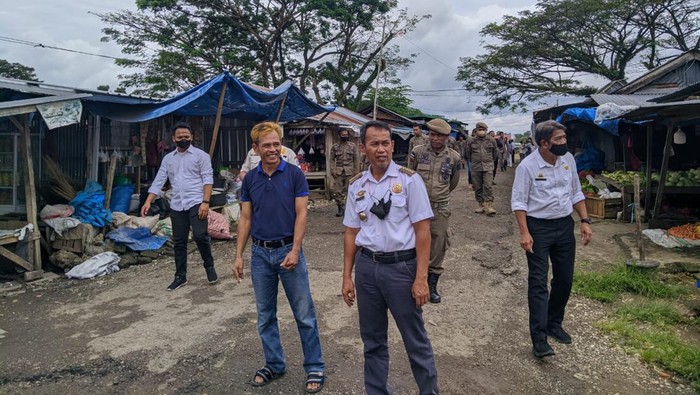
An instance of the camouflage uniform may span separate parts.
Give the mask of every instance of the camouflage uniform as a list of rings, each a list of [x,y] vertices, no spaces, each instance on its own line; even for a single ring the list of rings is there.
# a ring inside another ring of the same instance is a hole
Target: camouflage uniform
[[[472,137],[466,142],[463,154],[466,159],[472,161],[472,175],[473,187],[476,199],[481,207],[474,212],[482,212],[486,211],[490,216],[496,213],[491,204],[494,201],[492,188],[494,163],[499,157],[499,153],[496,141],[488,135],[484,137]]]
[[[350,178],[351,178],[358,172],[359,164],[359,154],[354,143],[350,142],[340,142],[333,145],[330,152],[330,168],[333,179],[333,184],[332,193],[338,207],[338,212],[341,213],[343,209]]]

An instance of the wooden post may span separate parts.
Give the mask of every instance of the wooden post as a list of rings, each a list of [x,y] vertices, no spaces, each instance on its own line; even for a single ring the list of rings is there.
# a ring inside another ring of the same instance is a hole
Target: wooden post
[[[104,207],[109,210],[110,205],[112,189],[113,185],[114,177],[116,170],[117,157],[112,155],[110,158],[110,163],[107,176],[105,191],[105,200]]]
[[[37,215],[38,214],[33,162],[31,146],[31,141],[29,121],[29,114],[25,114],[23,118],[23,124],[21,128],[21,141],[23,173],[24,173],[27,221],[32,224],[34,229],[32,233],[30,241],[31,251],[31,258],[34,271],[25,273],[25,279],[28,280],[39,278],[43,273],[42,268],[40,231],[38,226]]]
[[[285,92],[285,95],[282,100],[276,117],[275,122],[279,122],[280,119],[285,105],[288,93],[288,90],[286,94]]]
[[[219,100],[217,110],[213,132],[210,146],[209,153],[210,158],[212,158],[215,150],[218,137],[223,106],[225,95],[227,88],[227,83],[225,78],[222,82],[222,86]]]
[[[674,124],[672,121],[667,128],[667,132],[665,142],[664,151],[661,169],[660,174],[660,178],[655,200],[653,211],[652,218],[657,219],[659,214],[664,188],[666,183],[666,179],[668,171],[668,165],[670,157],[671,146],[673,131]]]
[[[653,156],[652,149],[653,125],[651,122],[647,124],[646,147],[646,175],[645,198],[645,221],[648,222],[650,217],[651,209],[652,211],[651,202],[652,180],[651,176],[653,167],[652,166],[652,154]]]
[[[639,261],[645,261],[645,253],[644,244],[641,226],[640,203],[640,178],[638,173],[635,173],[634,178],[634,192],[635,218],[634,216],[637,232],[637,241],[639,249]]]

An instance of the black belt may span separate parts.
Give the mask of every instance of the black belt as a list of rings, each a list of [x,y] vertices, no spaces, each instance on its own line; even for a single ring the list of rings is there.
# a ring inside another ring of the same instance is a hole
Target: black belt
[[[370,258],[375,262],[384,263],[395,263],[410,260],[416,258],[416,252],[415,248],[411,249],[392,252],[375,252],[368,249],[364,247],[360,247],[359,250],[362,254]]]
[[[257,239],[253,237],[252,239],[254,244],[258,246],[270,249],[280,248],[293,243],[293,236],[290,236],[280,240],[270,240],[266,241]]]

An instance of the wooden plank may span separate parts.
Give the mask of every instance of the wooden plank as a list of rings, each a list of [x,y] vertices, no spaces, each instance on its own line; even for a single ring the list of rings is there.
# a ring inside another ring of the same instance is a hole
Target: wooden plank
[[[651,202],[652,180],[651,176],[653,167],[652,166],[653,161],[652,156],[653,124],[651,122],[647,124],[646,147],[646,173],[645,196],[644,200],[645,206],[644,215],[644,219],[647,223],[649,221],[651,210]]]
[[[34,271],[29,271],[24,273],[24,278],[25,282],[28,282],[36,280],[42,278],[44,273],[43,270],[38,270]]]
[[[105,192],[105,203],[104,207],[108,209],[110,205],[111,196],[114,178],[115,173],[116,169],[116,164],[117,160],[116,156],[111,156],[110,161],[107,178]]]
[[[288,93],[288,90],[286,94],[285,92],[285,95],[282,100],[276,117],[275,122],[279,122],[280,119],[285,105]]]
[[[209,154],[210,158],[213,158],[214,152],[215,150],[219,132],[221,118],[224,101],[225,95],[227,88],[227,84],[225,80],[222,83],[222,87],[217,109],[217,115],[216,113],[215,123],[212,136],[212,140],[210,145]]]
[[[641,222],[639,213],[640,211],[640,179],[639,174],[634,174],[634,190],[635,218],[634,218],[636,226],[637,234],[637,240],[639,251],[639,260],[644,262],[645,258],[645,248],[643,239],[642,235]]]
[[[23,124],[22,133],[20,139],[21,141],[23,173],[25,184],[26,210],[28,223],[33,224],[33,228],[37,233],[39,230],[37,217],[38,213],[35,179],[31,145],[31,139],[29,121],[29,114],[25,114],[23,118]],[[31,245],[32,251],[31,257],[33,265],[33,270],[42,270],[40,238],[36,237],[32,237]]]
[[[667,126],[667,131],[664,149],[664,153],[661,167],[659,184],[657,190],[653,211],[652,218],[658,218],[659,213],[665,185],[668,171],[668,167],[670,156],[673,131],[674,123],[672,122]]]
[[[23,258],[5,248],[5,247],[0,246],[0,256],[1,256],[9,260],[28,271],[34,271],[34,265]]]

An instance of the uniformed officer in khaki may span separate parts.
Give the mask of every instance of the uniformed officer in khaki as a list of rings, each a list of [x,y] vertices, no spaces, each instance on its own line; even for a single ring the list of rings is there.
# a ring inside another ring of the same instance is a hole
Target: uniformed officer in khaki
[[[421,126],[418,124],[414,124],[412,128],[413,133],[413,137],[409,141],[408,153],[410,154],[416,146],[424,145],[429,143],[427,139],[423,134]]]
[[[349,141],[349,131],[346,129],[340,129],[339,134],[341,141],[333,145],[330,152],[330,159],[331,175],[333,178],[333,197],[336,202],[338,209],[336,217],[342,216],[344,212],[344,206],[346,193],[350,179],[359,171],[359,156],[355,144]]]
[[[450,124],[441,119],[434,119],[427,123],[429,132],[428,137],[429,144],[418,146],[410,153],[407,167],[418,172],[426,186],[434,216],[431,222],[431,243],[428,280],[431,303],[439,303],[441,298],[437,290],[438,280],[444,269],[442,265],[446,251],[449,247],[449,218],[451,214],[448,208],[450,193],[456,188],[459,178],[459,170],[461,166],[461,157],[459,153],[447,146],[447,140],[451,130]]]
[[[498,158],[498,150],[496,141],[491,137],[487,135],[488,126],[482,122],[477,122],[475,136],[470,138],[467,143],[463,154],[466,159],[472,163],[472,179],[475,196],[479,206],[474,213],[485,213],[491,216],[495,215],[496,211],[492,204],[494,199],[492,187],[493,183],[493,172],[495,168],[494,163]]]

